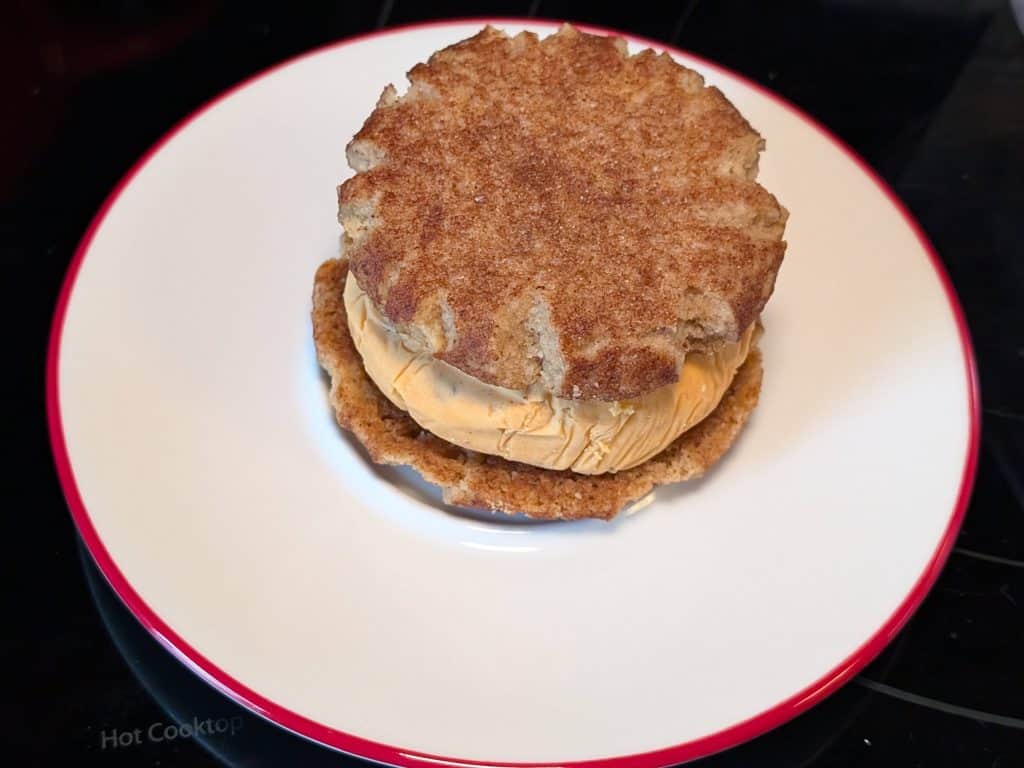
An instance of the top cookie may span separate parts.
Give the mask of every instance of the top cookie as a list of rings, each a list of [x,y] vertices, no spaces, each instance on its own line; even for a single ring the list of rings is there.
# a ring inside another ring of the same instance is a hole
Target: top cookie
[[[544,40],[529,32],[510,38],[490,26],[471,38],[440,51],[409,71],[410,90],[401,98],[390,85],[346,152],[355,175],[339,187],[339,218],[345,229],[345,251],[359,285],[406,340],[487,383],[519,390],[540,386],[563,398],[614,400],[634,397],[675,381],[686,353],[735,339],[756,319],[771,294],[784,251],[785,209],[755,181],[762,139],[717,88],[705,87],[700,75],[649,49],[630,57],[623,39],[582,34],[568,25]]]

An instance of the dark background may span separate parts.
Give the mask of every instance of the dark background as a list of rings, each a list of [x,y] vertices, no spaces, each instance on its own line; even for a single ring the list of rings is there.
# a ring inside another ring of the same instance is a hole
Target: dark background
[[[355,762],[314,746],[246,714],[183,669],[142,630],[111,593],[80,547],[55,477],[45,430],[43,375],[47,334],[59,284],[77,242],[105,196],[138,156],[179,120],[215,94],[258,70],[311,47],[376,28],[447,16],[535,15],[611,26],[689,49],[766,84],[816,117],[861,153],[909,204],[940,252],[962,299],[977,349],[983,394],[983,445],[976,491],[956,549],[932,594],[890,648],[856,680],[819,707],[767,736],[700,764],[714,766],[1024,766],[1024,308],[1016,302],[1024,287],[1024,41],[1008,4],[991,0],[828,0],[820,2],[744,2],[733,0],[598,3],[540,2],[237,2],[233,0],[50,2],[0,4],[0,178],[0,263],[3,267],[4,393],[8,461],[4,463],[5,537],[3,749],[9,765],[202,766],[334,765]],[[103,736],[193,719],[237,718],[232,735],[103,748]]]

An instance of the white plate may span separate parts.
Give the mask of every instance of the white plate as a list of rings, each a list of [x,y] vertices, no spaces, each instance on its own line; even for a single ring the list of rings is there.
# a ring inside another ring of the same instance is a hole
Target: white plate
[[[862,163],[818,125],[772,94],[712,64],[672,52],[721,88],[768,141],[760,179],[791,210],[786,261],[764,319],[765,380],[760,407],[730,455],[705,481],[659,490],[653,505],[611,523],[527,524],[488,522],[442,509],[434,492],[402,472],[376,470],[333,424],[311,340],[310,293],[315,267],[338,252],[335,185],[347,175],[343,146],[370,112],[381,89],[433,51],[476,32],[481,22],[422,25],[335,44],[264,73],[218,99],[178,126],[129,173],[98,214],[73,261],[54,321],[48,384],[50,426],[59,473],[78,528],[101,569],[130,609],[180,658],[224,692],[291,730],[351,753],[394,764],[612,761],[640,767],[669,764],[725,748],[777,725],[834,690],[879,651],[922,599],[948,555],[969,495],[977,451],[977,397],[970,346],[961,312],[935,255],[903,207]],[[501,27],[550,32],[552,24],[508,20]]]

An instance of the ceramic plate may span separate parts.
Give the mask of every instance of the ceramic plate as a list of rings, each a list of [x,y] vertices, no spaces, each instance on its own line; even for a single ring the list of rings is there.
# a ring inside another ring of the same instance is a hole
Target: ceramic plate
[[[334,424],[311,340],[310,297],[315,267],[338,252],[335,187],[348,173],[343,150],[387,83],[403,84],[406,69],[482,26],[473,20],[400,29],[328,46],[249,80],[191,116],[142,159],[108,199],[80,245],[56,312],[49,360],[49,417],[57,465],[74,520],[99,567],[131,610],[178,657],[223,692],[286,728],[344,751],[394,765],[595,763],[652,766],[674,763],[733,745],[779,724],[827,695],[877,654],[920,602],[947,557],[965,508],[977,455],[977,406],[972,357],[962,315],[937,257],[903,207],[861,161],[813,121],[760,87],[683,52],[671,53],[721,88],[768,141],[759,178],[791,211],[786,259],[764,319],[764,384],[760,406],[728,457],[703,481],[659,489],[650,506],[610,523],[533,524],[470,516],[442,506],[439,493],[407,470],[379,470]],[[503,29],[551,32],[554,25],[504,20]]]

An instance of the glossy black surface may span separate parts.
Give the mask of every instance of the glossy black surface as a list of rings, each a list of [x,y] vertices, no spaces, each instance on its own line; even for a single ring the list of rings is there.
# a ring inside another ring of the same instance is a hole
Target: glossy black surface
[[[220,91],[255,71],[315,45],[377,27],[445,16],[530,14],[572,19],[619,28],[690,49],[763,83],[815,115],[862,154],[908,203],[937,247],[963,301],[978,353],[984,404],[983,446],[976,492],[956,548],[933,593],[887,651],[852,684],[790,724],[701,766],[1024,766],[1024,305],[1019,300],[1024,292],[1024,40],[1005,3],[928,0],[754,3],[735,0],[692,0],[671,5],[637,0],[616,3],[522,2],[313,2],[292,10],[283,4],[228,2],[53,1],[0,8],[0,85],[7,114],[0,123],[0,250],[4,270],[5,394],[8,446],[3,652],[5,664],[3,754],[8,765],[313,766],[357,763],[284,732],[235,706],[185,669],[136,623],[110,591],[79,544],[54,475],[46,434],[42,384],[46,337],[59,282],[79,237],[105,196],[134,160],[176,121]],[[209,735],[169,738],[165,725],[202,722]]]

